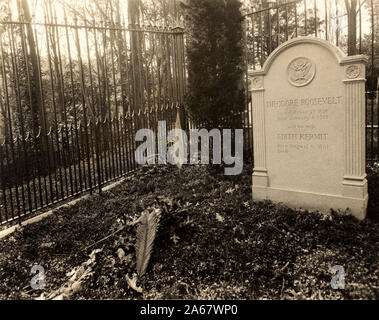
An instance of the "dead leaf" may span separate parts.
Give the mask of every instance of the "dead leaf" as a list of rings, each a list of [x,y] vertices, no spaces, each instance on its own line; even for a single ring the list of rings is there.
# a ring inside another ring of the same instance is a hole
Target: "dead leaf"
[[[222,224],[224,222],[224,218],[218,213],[216,213],[216,217],[217,221],[221,222]]]
[[[171,239],[175,245],[179,242],[180,238],[175,234],[171,237]]]
[[[38,297],[34,299],[37,300],[47,300],[45,298],[45,294],[43,293]]]
[[[224,192],[227,194],[231,194],[236,190],[233,188],[229,188]]]
[[[56,244],[53,242],[45,242],[47,243],[42,243],[40,246],[40,248],[51,248]]]
[[[71,285],[71,289],[73,293],[75,293],[81,290],[82,285],[81,281],[76,281]]]
[[[124,256],[125,258],[125,253],[123,249],[122,248],[118,248],[117,253],[119,259],[122,260],[123,260]]]
[[[140,287],[137,287],[136,283],[137,281],[137,275],[135,272],[132,279],[129,278],[128,273],[125,277],[128,284],[132,289],[139,293],[142,293],[143,291],[144,290]]]
[[[89,256],[92,260],[95,260],[96,254],[102,251],[102,249],[96,249],[92,251]]]

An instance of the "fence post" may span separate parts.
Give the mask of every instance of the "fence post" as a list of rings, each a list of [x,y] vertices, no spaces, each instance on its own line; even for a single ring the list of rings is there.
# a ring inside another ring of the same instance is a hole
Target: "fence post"
[[[173,64],[174,66],[174,77],[176,84],[176,101],[178,109],[180,120],[181,127],[183,130],[187,130],[188,124],[186,120],[184,105],[184,101],[186,86],[186,80],[185,76],[186,68],[185,70],[184,41],[184,28],[180,26],[175,26],[177,27],[172,28],[174,43],[173,42],[174,48]]]

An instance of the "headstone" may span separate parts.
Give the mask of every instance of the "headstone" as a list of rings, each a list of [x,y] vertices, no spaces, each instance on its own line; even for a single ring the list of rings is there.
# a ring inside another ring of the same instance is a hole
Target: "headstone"
[[[367,60],[363,55],[347,56],[338,48],[326,41],[312,37],[301,37],[286,42],[277,48],[268,58],[261,70],[249,72],[252,98],[254,151],[253,190],[253,200],[269,199],[276,202],[281,202],[291,207],[330,212],[330,209],[346,211],[361,219],[365,218],[368,198],[365,165],[365,68]]]

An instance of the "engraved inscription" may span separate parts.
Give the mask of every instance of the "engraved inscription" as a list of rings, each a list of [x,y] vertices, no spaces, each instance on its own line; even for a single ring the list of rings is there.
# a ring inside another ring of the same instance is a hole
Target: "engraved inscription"
[[[300,120],[304,121],[315,120],[327,120],[329,116],[328,115],[328,109],[321,108],[319,109],[308,109],[302,110],[292,109],[280,111],[277,112],[277,120],[287,121],[288,120]]]
[[[329,105],[333,105],[340,104],[342,99],[342,96],[329,96],[327,97],[304,98],[296,98],[276,100],[272,100],[266,101],[266,106],[270,108],[290,107],[303,106]]]
[[[294,143],[286,144],[282,144],[278,143],[277,148],[277,152],[280,153],[289,153],[292,151],[316,151],[318,152],[323,151],[327,151],[328,149],[328,144],[292,144]]]
[[[284,99],[268,100],[265,105],[268,111],[273,112],[273,116],[279,121],[288,123],[281,130],[276,132],[276,152],[285,154],[311,152],[319,153],[328,151],[329,147],[329,138],[334,139],[325,129],[324,124],[332,118],[334,108],[338,105],[342,105],[342,96],[323,96],[321,97],[288,97]]]
[[[328,134],[326,133],[278,133],[277,136],[278,140],[322,140],[326,140],[328,136]]]
[[[297,57],[288,64],[287,71],[287,78],[290,84],[296,86],[304,86],[308,84],[313,80],[315,73],[315,65],[309,58],[303,57]]]

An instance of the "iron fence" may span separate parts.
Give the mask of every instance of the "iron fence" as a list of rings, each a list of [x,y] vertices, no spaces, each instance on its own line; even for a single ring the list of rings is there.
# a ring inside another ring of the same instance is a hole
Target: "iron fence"
[[[158,120],[167,120],[167,131],[174,127],[177,110],[182,107],[185,87],[184,32],[182,28],[174,28],[130,25],[126,26],[123,22],[89,20],[85,17],[63,11],[58,19],[53,7],[46,7],[45,17],[43,22],[32,22],[27,15],[21,14],[14,20],[10,13],[5,21],[0,21],[0,224],[22,219],[34,212],[87,191],[100,190],[103,185],[124,175],[138,167],[134,155],[136,147],[135,134],[139,128],[157,128]]]
[[[71,125],[66,128],[62,125],[51,127],[47,137],[49,156],[48,162],[38,153],[27,153],[21,152],[25,145],[32,146],[42,138],[39,134],[35,139],[30,135],[24,140],[18,138],[13,141],[8,140],[0,145],[0,178],[1,184],[0,199],[1,203],[0,212],[0,222],[4,223],[19,220],[32,213],[80,194],[87,191],[101,190],[104,184],[117,179],[134,170],[138,167],[134,154],[139,142],[134,141],[136,132],[143,127],[157,131],[158,121],[166,121],[166,129],[170,130],[174,128],[177,113],[180,105],[174,104],[167,104],[157,108],[153,108],[128,113],[124,116],[114,117],[110,120],[82,122],[77,125]],[[20,154],[15,162],[14,156]]]
[[[369,60],[366,72],[367,76],[366,87],[366,155],[369,162],[379,160],[379,107],[378,92],[379,50],[379,2],[372,0],[356,0],[356,9],[347,10],[345,0],[273,0],[271,1],[263,1],[260,6],[253,8],[252,12],[245,14],[246,42],[246,69],[260,69],[272,51],[285,41],[300,36],[313,36],[325,39],[339,47],[348,54],[364,54],[368,56]],[[246,105],[246,111],[249,116],[249,124],[251,124],[251,101],[247,100]],[[246,71],[246,91],[248,87],[248,75]],[[349,29],[351,34],[355,32],[355,37],[349,36]],[[252,146],[252,139],[248,143]]]

